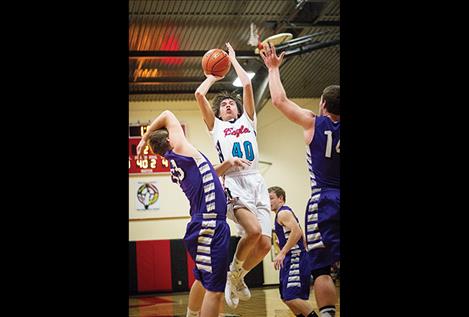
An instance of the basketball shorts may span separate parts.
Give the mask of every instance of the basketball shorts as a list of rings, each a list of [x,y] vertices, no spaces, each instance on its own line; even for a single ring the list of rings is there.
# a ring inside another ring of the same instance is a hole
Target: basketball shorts
[[[306,208],[305,217],[305,233],[311,270],[313,270],[329,266],[340,260],[340,189],[334,189],[324,188],[317,192],[311,195]]]
[[[283,301],[298,299],[308,300],[310,292],[310,271],[307,252],[304,251],[298,252],[286,256],[284,260],[284,265],[279,272],[279,286],[280,296]]]
[[[245,231],[237,221],[234,214],[234,210],[238,208],[246,208],[254,214],[260,223],[262,234],[269,237],[272,237],[272,219],[270,207],[270,200],[267,187],[261,174],[257,172],[255,173],[232,176],[226,175],[224,183],[225,188],[228,188],[233,198],[235,198],[235,202],[228,205],[227,217],[235,222],[237,227],[239,236],[245,236]]]
[[[195,263],[194,272],[195,279],[199,280],[206,290],[217,292],[224,292],[226,282],[229,263],[230,229],[225,217],[219,216],[219,219],[203,219],[197,216],[193,216],[191,220],[187,225],[184,240],[185,247]]]

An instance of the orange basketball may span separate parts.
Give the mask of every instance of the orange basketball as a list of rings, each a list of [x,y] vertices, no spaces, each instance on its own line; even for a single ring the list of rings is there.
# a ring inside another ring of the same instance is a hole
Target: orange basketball
[[[205,53],[202,59],[202,68],[206,74],[211,74],[215,76],[223,77],[229,72],[231,65],[228,54],[222,49],[215,48],[210,50]]]

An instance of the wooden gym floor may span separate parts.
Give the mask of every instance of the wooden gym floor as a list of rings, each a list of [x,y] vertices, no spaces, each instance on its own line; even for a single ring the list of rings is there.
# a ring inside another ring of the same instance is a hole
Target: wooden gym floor
[[[188,292],[182,293],[169,293],[153,295],[145,295],[133,296],[129,298],[129,317],[185,317],[188,298]],[[236,309],[232,309],[225,305],[225,316],[240,317],[294,317],[294,315],[281,300],[279,294],[278,286],[270,286],[272,287],[252,288],[251,290],[252,296],[250,300],[243,302],[242,300]],[[340,286],[337,282],[337,292],[339,296],[339,302],[336,307],[337,307],[336,317],[340,317]],[[317,305],[312,292],[311,291],[310,301],[318,314]]]

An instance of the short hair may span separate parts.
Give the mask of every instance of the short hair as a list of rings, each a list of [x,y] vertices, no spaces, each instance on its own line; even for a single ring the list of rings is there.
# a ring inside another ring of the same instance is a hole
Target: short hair
[[[237,91],[230,92],[226,91],[222,91],[220,94],[216,95],[212,101],[212,109],[214,113],[215,117],[219,118],[220,110],[220,106],[221,102],[225,99],[231,99],[235,101],[237,106],[238,112],[238,117],[240,117],[243,113],[243,107],[242,103],[241,98],[236,92]]]
[[[168,130],[166,128],[162,128],[157,130],[150,133],[148,137],[148,143],[150,147],[155,154],[163,155],[170,149],[170,145],[168,140],[169,134]]]
[[[286,194],[284,190],[280,187],[276,186],[273,186],[268,188],[268,192],[274,192],[277,196],[278,198],[283,197],[284,202],[286,202]]]
[[[336,115],[340,115],[340,86],[338,85],[330,85],[323,90],[323,100],[326,102],[325,107],[327,111],[331,113]]]

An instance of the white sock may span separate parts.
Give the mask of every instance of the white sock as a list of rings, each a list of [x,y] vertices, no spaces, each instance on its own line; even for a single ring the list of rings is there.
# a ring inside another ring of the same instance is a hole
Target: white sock
[[[248,271],[243,268],[241,268],[241,277],[244,278],[246,274],[250,271]]]
[[[197,312],[191,311],[188,307],[187,310],[186,317],[199,317],[199,312]]]
[[[230,270],[234,271],[237,270],[245,270],[242,268],[242,264],[243,265],[245,261],[242,261],[238,260],[235,256],[233,260],[233,261],[230,266]]]
[[[320,317],[335,317],[336,310],[335,307],[329,306],[327,306],[320,309]]]

